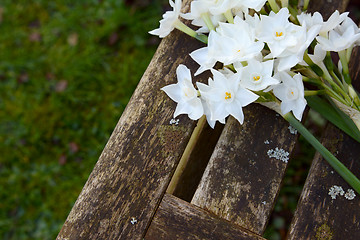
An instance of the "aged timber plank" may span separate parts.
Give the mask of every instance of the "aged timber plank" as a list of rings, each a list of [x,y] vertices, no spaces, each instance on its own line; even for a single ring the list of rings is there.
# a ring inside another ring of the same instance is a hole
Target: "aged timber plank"
[[[291,152],[295,144],[296,136],[290,133],[288,128],[289,124],[280,116],[273,111],[257,104],[253,104],[244,109],[245,120],[242,126],[234,118],[229,118],[227,123],[215,149],[196,192],[191,203],[210,211],[223,218],[237,224],[258,234],[262,234],[264,230],[275,201],[287,164],[287,163],[273,157],[269,157],[268,152],[277,148],[282,154]],[[284,155],[283,158],[285,161],[288,156]]]
[[[260,234],[264,231],[283,177],[286,167],[286,163],[276,162],[274,158],[269,161],[266,151],[276,147],[284,149],[289,152],[293,149],[295,138],[288,133],[287,124],[275,117],[275,113],[270,113],[265,117],[266,109],[260,109],[251,111],[253,115],[243,126],[239,126],[235,121],[228,123],[216,148],[194,197],[192,203],[209,210],[228,220],[239,224],[250,230]],[[326,13],[324,19],[327,19],[335,9],[344,10],[349,1],[337,1],[333,0],[331,4],[325,1],[311,1],[309,8],[309,12],[318,11]],[[267,140],[271,140],[270,144],[267,149],[263,143]]]
[[[351,188],[332,168],[318,153],[314,159],[294,216],[290,229],[288,239],[295,239],[360,239],[360,196],[357,195],[353,200],[348,200],[345,196],[337,195],[335,200],[329,194],[330,188],[335,185],[341,187],[345,193]],[[329,124],[322,143],[345,165],[358,177],[360,177],[360,144],[355,141],[332,125]]]
[[[358,195],[352,201],[346,198],[338,194],[334,200],[329,194],[331,187],[338,186],[344,190],[345,194],[350,188],[348,184],[343,180],[321,156],[317,153],[314,159],[302,192],[288,235],[288,239],[360,239],[360,229],[359,225],[360,211],[360,199]],[[326,129],[323,137],[322,144],[326,147],[344,164],[357,176],[360,177],[360,144],[355,141],[335,127],[329,123]],[[360,58],[359,50],[357,47],[353,52],[350,68],[352,79],[355,80],[354,85],[359,90],[359,66],[358,62]],[[344,12],[344,4],[339,10]],[[342,1],[347,4],[349,1]]]
[[[146,240],[188,240],[193,239],[216,240],[214,239],[223,240],[223,239],[230,240],[259,240],[263,238],[236,225],[222,219],[187,202],[168,194],[166,194],[163,199],[145,237]]]
[[[164,86],[176,82],[175,71],[180,63],[185,64],[193,70],[197,67],[187,54],[203,45],[175,30],[171,35],[165,38],[161,43],[150,64],[119,121],[89,178],[69,215],[60,232],[57,239],[142,239],[153,215],[168,185],[172,175],[196,123],[181,115],[179,125],[168,125],[175,108],[175,103],[158,89]],[[137,220],[136,224],[131,223],[133,219]]]
[[[350,0],[310,0],[309,6],[308,8],[308,12],[314,12],[316,11],[321,12],[322,16],[323,16],[324,20],[327,20],[335,10],[339,10],[340,12],[344,12],[346,9]]]
[[[253,115],[243,126],[239,126],[234,120],[227,124],[207,168],[199,186],[193,198],[192,203],[201,207],[207,209],[224,218],[245,227],[250,230],[260,234],[264,231],[282,180],[287,165],[275,159],[268,160],[267,151],[275,148],[284,149],[290,153],[293,148],[295,139],[288,131],[288,125],[281,120],[276,118],[274,113],[263,114],[268,110],[258,106],[259,109],[250,111]],[[324,19],[327,19],[335,9],[344,10],[349,1],[339,1],[333,0],[330,5],[329,2],[325,1],[311,1],[309,8],[309,12],[319,11],[325,14]],[[264,141],[271,140],[269,146],[264,146]]]

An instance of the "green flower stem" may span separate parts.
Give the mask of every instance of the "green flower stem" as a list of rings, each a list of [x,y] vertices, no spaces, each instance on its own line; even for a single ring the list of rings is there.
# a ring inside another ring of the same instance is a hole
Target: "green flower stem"
[[[354,47],[354,45],[353,45],[347,49],[346,50],[346,57],[348,64],[350,62],[352,51]]]
[[[360,100],[358,95],[352,85],[349,85],[348,88],[349,93],[350,97],[354,100],[355,105],[359,110],[360,104]]]
[[[324,83],[318,80],[320,79],[314,78],[308,78],[310,77],[303,76],[302,80],[304,81],[302,82],[307,82],[313,84],[313,85],[322,86],[323,84]]]
[[[330,81],[334,82],[333,81],[332,77],[325,65],[323,63],[319,65],[318,66],[322,69],[323,73],[322,77],[327,80]]]
[[[311,96],[324,94],[326,92],[323,90],[305,90],[304,93],[305,96]]]
[[[327,51],[324,61],[324,63],[326,67],[330,72],[333,71],[334,65],[331,57],[331,53],[328,51]]]
[[[280,9],[277,3],[276,4],[276,0],[268,0],[268,4],[269,3],[272,10],[272,11],[276,13],[279,12]]]
[[[304,58],[304,60],[309,66],[318,76],[322,76],[324,74],[322,69],[312,61],[310,57],[309,57],[307,53],[304,53],[303,60]]]
[[[236,70],[234,66],[232,65],[234,64],[230,64],[223,67],[226,67],[231,70],[231,71],[236,72]]]
[[[224,15],[228,22],[233,24],[234,23],[234,19],[231,9],[227,10],[224,14]]]
[[[292,126],[296,128],[303,137],[315,148],[334,169],[339,175],[343,177],[346,182],[359,194],[360,194],[360,182],[358,178],[352,173],[329,151],[302,125],[291,113],[286,113],[288,114],[283,115],[284,119],[288,121]]]
[[[208,43],[208,37],[205,35],[201,34],[197,34],[195,38],[200,41],[206,44]]]
[[[304,4],[303,9],[305,12],[308,8],[308,7],[310,0],[304,0]]]
[[[301,68],[300,71],[302,75],[307,77],[311,79],[316,79],[316,81],[320,81],[321,83],[321,80],[319,76],[320,75],[317,75],[311,68],[307,68],[308,67],[304,68]]]
[[[335,91],[343,96],[343,100],[344,99],[350,103],[351,103],[352,100],[351,99],[347,93],[348,92],[344,90],[345,88],[345,87],[342,83],[338,78],[334,72],[332,70],[331,75],[332,75],[335,80],[336,78],[336,80],[338,84],[335,83],[332,78],[325,78],[329,83],[334,90]]]
[[[346,50],[345,50],[338,52],[338,53],[342,66],[342,71],[344,79],[347,84],[351,84],[351,78],[350,78],[348,65],[347,56]]]
[[[346,105],[348,105],[348,103],[330,87],[323,83],[322,84],[321,86],[326,90],[330,97],[332,97],[342,103]]]
[[[260,11],[259,13],[263,15],[268,15],[268,13],[265,9],[264,6]]]
[[[291,13],[290,19],[294,24],[299,25],[300,25],[300,24],[297,18],[298,12],[297,12],[298,10],[289,5],[286,7],[289,9],[290,15]]]
[[[281,4],[282,8],[287,8],[289,4],[289,1],[287,0],[281,0]]]
[[[343,89],[344,90],[345,90],[342,82],[338,77],[334,71],[332,70],[330,70],[330,75],[331,75],[333,79],[335,79],[336,82],[339,87],[340,85]]]
[[[201,16],[206,25],[211,32],[212,30],[215,31],[215,28],[210,17],[208,13],[204,13],[202,14],[201,15]]]
[[[197,33],[192,29],[186,25],[178,19],[175,23],[175,28],[200,41],[206,44],[207,44],[207,40],[208,40],[206,35],[200,35]]]

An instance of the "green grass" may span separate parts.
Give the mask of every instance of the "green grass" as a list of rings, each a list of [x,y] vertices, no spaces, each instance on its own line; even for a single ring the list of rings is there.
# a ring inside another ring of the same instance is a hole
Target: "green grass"
[[[146,68],[159,42],[159,38],[150,36],[147,32],[158,27],[158,23],[164,11],[162,5],[167,6],[167,0],[127,0],[127,5],[122,0],[56,0],[52,1],[42,0],[1,0],[0,5],[0,178],[0,239],[54,239],[59,231],[97,160],[138,82]],[[265,236],[270,239],[280,239],[285,236],[309,167],[310,156],[304,155],[309,146],[300,138],[301,146],[298,154],[290,163],[281,193]]]
[[[148,64],[157,46],[158,40],[154,40],[147,32],[157,27],[162,12],[161,1],[149,1],[141,7],[135,5],[129,6],[120,0],[49,1],[45,0],[23,1],[4,0],[0,2],[1,21],[0,26],[0,194],[0,239],[54,239],[66,218],[136,86]]]

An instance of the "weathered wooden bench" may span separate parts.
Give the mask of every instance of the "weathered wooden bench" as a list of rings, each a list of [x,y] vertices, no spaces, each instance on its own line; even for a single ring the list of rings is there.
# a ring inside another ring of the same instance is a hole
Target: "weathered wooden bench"
[[[230,116],[225,126],[217,125],[215,130],[210,129],[201,119],[198,123],[180,115],[178,124],[169,124],[176,106],[159,88],[175,82],[175,69],[180,64],[186,64],[194,72],[197,67],[187,53],[203,45],[175,30],[162,41],[150,64],[119,121],[96,165],[59,234],[57,239],[240,239],[261,239],[274,206],[287,166],[286,161],[268,157],[267,151],[277,147],[291,154],[294,148],[297,136],[289,132],[289,124],[274,112],[262,106],[253,104],[245,108],[245,121],[242,126]],[[337,185],[349,188],[345,181],[317,154],[314,159],[307,179],[288,235],[288,239],[360,239],[360,196],[351,201],[344,198],[332,199],[328,194],[330,186]],[[360,145],[329,124],[325,132],[323,142],[355,175],[360,176]],[[348,0],[313,0],[310,7],[311,11],[317,10],[325,14],[325,19],[336,9],[345,11]],[[357,78],[358,61],[354,60],[351,67],[353,77]],[[360,53],[356,52],[353,59],[360,59]],[[199,76],[205,82],[208,76],[204,74]],[[190,1],[187,1],[184,7],[186,12]]]

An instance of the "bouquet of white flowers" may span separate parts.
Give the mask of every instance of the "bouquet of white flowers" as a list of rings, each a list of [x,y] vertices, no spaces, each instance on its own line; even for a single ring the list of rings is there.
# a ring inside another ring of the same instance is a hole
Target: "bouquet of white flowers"
[[[214,128],[215,122],[225,123],[225,118],[231,115],[242,124],[245,118],[242,108],[253,102],[262,104],[276,111],[288,121],[315,147],[341,176],[360,194],[360,181],[337,159],[325,148],[316,139],[300,122],[304,111],[307,105],[317,111],[360,143],[360,100],[351,83],[348,65],[353,47],[360,44],[360,30],[347,14],[335,11],[326,22],[319,12],[311,14],[299,11],[296,7],[290,6],[288,0],[281,0],[281,7],[273,0],[195,0],[191,2],[191,9],[189,13],[181,13],[182,0],[168,1],[174,10],[165,13],[159,27],[149,33],[164,37],[176,28],[208,45],[190,53],[191,58],[200,66],[194,74],[196,76],[207,70],[211,71],[213,77],[208,79],[208,84],[196,83],[196,89],[193,84],[190,70],[184,64],[177,67],[177,83],[166,86],[161,89],[178,104],[173,115],[187,114],[190,119],[197,120],[205,115],[210,126]],[[180,18],[190,20],[195,30],[182,23]],[[331,52],[337,53],[339,58],[337,66],[332,59]],[[302,10],[306,11],[309,0],[305,2]],[[303,85],[311,86],[311,90],[307,90]]]

